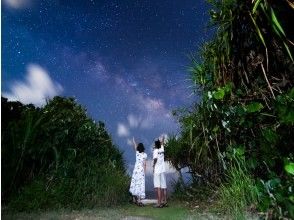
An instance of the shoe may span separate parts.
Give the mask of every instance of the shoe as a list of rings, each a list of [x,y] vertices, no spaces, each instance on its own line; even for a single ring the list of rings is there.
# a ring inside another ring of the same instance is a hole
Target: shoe
[[[161,206],[164,207],[168,207],[168,203],[166,201],[165,203],[161,203]]]
[[[136,204],[140,207],[144,207],[144,204],[141,202],[137,202]]]
[[[162,204],[158,205],[160,204],[157,204],[152,207],[157,208],[163,208]]]

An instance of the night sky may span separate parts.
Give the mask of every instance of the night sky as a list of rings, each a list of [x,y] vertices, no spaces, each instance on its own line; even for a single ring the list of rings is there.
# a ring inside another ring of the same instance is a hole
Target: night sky
[[[124,156],[130,169],[135,160],[130,144],[132,136],[145,144],[149,160],[152,156],[151,146],[155,138],[162,134],[176,133],[179,127],[170,113],[177,108],[191,105],[198,98],[192,92],[188,69],[190,62],[188,55],[197,51],[201,45],[208,37],[206,29],[208,19],[207,4],[204,0],[136,0],[132,1],[90,0],[2,0],[2,95],[12,100],[18,100],[26,104],[33,103],[38,106],[44,105],[46,99],[58,95],[76,98],[78,103],[82,104],[87,110],[90,117],[97,121],[104,121],[114,141],[124,152]]]

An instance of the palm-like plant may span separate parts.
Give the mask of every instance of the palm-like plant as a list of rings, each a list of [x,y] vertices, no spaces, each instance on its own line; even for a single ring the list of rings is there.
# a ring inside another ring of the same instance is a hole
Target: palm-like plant
[[[290,21],[294,20],[293,3],[287,0],[276,1],[266,0],[209,0],[212,6],[210,26],[215,27],[215,37],[203,46],[198,56],[192,57],[192,64],[190,70],[192,78],[195,84],[195,89],[201,96],[201,100],[197,107],[179,117],[182,128],[181,137],[183,151],[187,152],[186,161],[191,170],[195,174],[199,173],[204,176],[208,173],[213,177],[211,182],[224,177],[223,173],[228,165],[227,161],[230,153],[228,149],[243,149],[247,164],[256,177],[269,178],[270,174],[264,170],[271,170],[281,177],[284,163],[291,151],[287,139],[294,139],[289,136],[289,131],[293,130],[294,118],[294,110],[289,110],[289,106],[291,106],[294,80],[293,45],[294,32]],[[289,180],[286,176],[283,181],[287,182]]]
[[[36,109],[32,106],[23,107],[19,121],[14,121],[10,122],[6,128],[5,135],[10,135],[10,144],[5,141],[3,150],[3,154],[7,157],[9,155],[14,155],[14,159],[5,158],[4,161],[5,161],[4,166],[7,173],[6,174],[4,190],[4,194],[8,194],[16,188],[23,182],[33,178],[35,174],[35,170],[39,164],[32,163],[28,160],[31,158],[36,159],[38,156],[33,149],[39,148],[40,143],[38,139],[39,130],[43,119],[39,109]],[[10,147],[5,146],[8,144]],[[7,137],[4,138],[7,140]]]

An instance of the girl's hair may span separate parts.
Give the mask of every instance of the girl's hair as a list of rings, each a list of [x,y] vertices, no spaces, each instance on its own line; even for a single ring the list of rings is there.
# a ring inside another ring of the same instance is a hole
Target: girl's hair
[[[156,149],[160,149],[161,148],[161,144],[159,140],[156,140],[155,143],[155,147]]]
[[[145,149],[143,144],[141,143],[140,142],[137,146],[137,151],[139,151],[139,153],[145,152],[144,151]]]

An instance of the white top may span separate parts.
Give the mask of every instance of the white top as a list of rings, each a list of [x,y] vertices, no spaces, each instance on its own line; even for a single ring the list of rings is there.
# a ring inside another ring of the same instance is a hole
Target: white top
[[[136,161],[135,166],[139,166],[143,167],[144,163],[144,162],[147,158],[147,154],[144,152],[139,153],[139,151],[136,151]]]
[[[157,157],[157,161],[155,165],[154,172],[155,173],[157,174],[165,172],[165,168],[164,155],[164,149],[163,145],[160,146],[162,147],[158,149],[156,148],[154,149],[153,154],[153,159],[156,159]]]

